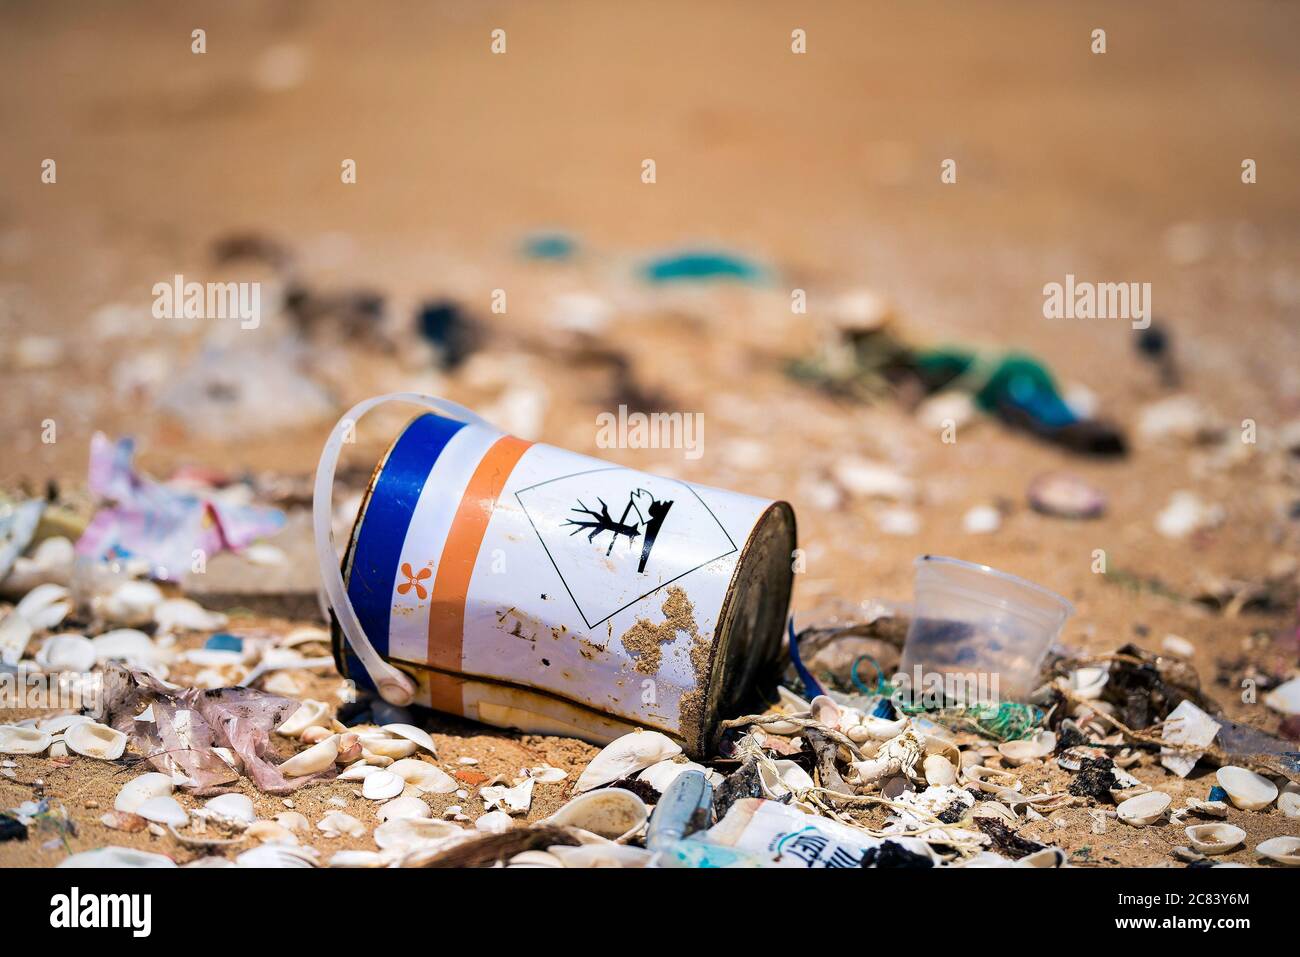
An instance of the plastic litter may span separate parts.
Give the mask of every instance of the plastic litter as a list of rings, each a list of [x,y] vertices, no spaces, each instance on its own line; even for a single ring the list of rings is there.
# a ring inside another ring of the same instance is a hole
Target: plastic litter
[[[163,580],[176,580],[187,574],[198,552],[205,558],[227,549],[237,550],[278,531],[285,521],[280,510],[224,502],[218,494],[201,494],[175,488],[142,475],[133,468],[134,441],[126,437],[114,443],[101,433],[95,433],[91,441],[89,486],[92,493],[106,503],[96,514],[77,544],[77,555],[102,561],[138,558],[146,560],[150,576]]]
[[[967,705],[978,704],[977,695],[1023,700],[1038,684],[1040,664],[1073,608],[1068,601],[1042,587],[986,566],[928,554],[916,559],[915,611],[903,653],[900,672],[915,684],[926,674],[981,675],[998,688],[969,689]],[[912,687],[912,695],[924,693],[925,687]]]
[[[702,282],[722,280],[733,280],[745,283],[760,283],[768,277],[768,271],[758,263],[734,254],[712,250],[689,250],[663,255],[652,259],[644,265],[642,274],[649,283],[656,284]]]

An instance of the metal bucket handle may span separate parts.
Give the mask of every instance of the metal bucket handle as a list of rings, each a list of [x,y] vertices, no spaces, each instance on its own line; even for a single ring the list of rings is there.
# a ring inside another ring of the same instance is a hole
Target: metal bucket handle
[[[365,400],[352,407],[337,423],[323,448],[316,475],[313,498],[313,517],[314,537],[325,603],[337,618],[346,639],[385,701],[397,705],[408,705],[414,697],[415,685],[407,675],[383,659],[370,642],[361,625],[348,595],[333,540],[332,521],[332,495],[337,464],[342,448],[360,417],[380,405],[399,400],[423,406],[458,421],[493,428],[490,423],[461,405],[435,397],[411,392],[401,392],[382,395]]]

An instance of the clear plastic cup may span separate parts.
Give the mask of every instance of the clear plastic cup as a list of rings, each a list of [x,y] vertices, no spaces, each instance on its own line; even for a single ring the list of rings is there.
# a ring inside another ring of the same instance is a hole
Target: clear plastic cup
[[[957,690],[959,703],[992,705],[1004,700],[1022,700],[1036,687],[1042,660],[1074,607],[1066,599],[1031,582],[986,566],[943,556],[924,555],[915,560],[915,608],[899,667],[910,683],[913,694],[926,689],[917,687],[918,678],[933,691],[939,684],[933,675],[946,676],[942,682],[947,691]]]

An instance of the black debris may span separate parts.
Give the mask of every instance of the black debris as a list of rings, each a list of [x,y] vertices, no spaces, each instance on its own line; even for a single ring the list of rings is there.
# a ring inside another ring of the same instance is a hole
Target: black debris
[[[1022,836],[994,818],[982,817],[976,819],[977,826],[986,834],[992,838],[994,847],[1004,852],[1015,860],[1044,849],[1045,845]]]
[[[866,850],[861,861],[861,867],[892,868],[929,868],[934,866],[932,859],[924,855],[910,851],[897,842],[887,840],[880,845]]]
[[[1071,795],[1092,798],[1097,801],[1103,801],[1109,798],[1111,790],[1119,785],[1114,772],[1114,762],[1109,756],[1098,758],[1085,758],[1079,771],[1069,784],[1068,790]]]

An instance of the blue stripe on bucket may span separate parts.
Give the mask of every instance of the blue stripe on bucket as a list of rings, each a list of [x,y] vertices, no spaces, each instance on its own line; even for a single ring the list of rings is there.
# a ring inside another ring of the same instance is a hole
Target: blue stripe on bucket
[[[430,472],[449,441],[466,423],[428,413],[414,420],[398,438],[375,483],[361,521],[348,582],[348,593],[364,632],[380,655],[388,654],[390,615],[398,565],[412,516]],[[359,684],[370,687],[371,683],[360,663],[349,651],[348,674]]]

